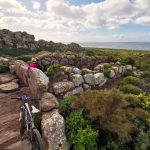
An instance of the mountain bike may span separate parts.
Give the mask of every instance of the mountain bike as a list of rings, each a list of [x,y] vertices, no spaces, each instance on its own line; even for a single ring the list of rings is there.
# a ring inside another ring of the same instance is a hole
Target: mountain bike
[[[25,131],[27,135],[27,138],[30,142],[32,146],[31,150],[44,150],[44,147],[40,133],[36,128],[34,124],[34,123],[33,119],[32,114],[38,113],[40,111],[37,109],[32,105],[31,108],[32,106],[32,110],[31,112],[30,107],[28,103],[28,100],[30,100],[33,98],[26,96],[22,96],[20,97],[12,97],[12,99],[15,99],[22,100],[23,103],[21,107],[20,118],[19,117],[20,125],[20,137],[23,141],[24,138],[23,138],[25,135]]]

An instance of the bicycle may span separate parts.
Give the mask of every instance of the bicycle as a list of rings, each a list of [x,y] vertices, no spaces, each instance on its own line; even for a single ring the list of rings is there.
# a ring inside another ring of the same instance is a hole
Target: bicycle
[[[40,111],[37,109],[32,105],[31,108],[32,106],[32,111],[30,111],[30,106],[29,108],[28,100],[32,99],[31,97],[23,96],[19,97],[13,97],[10,99],[18,99],[23,101],[23,104],[21,108],[20,117],[19,119],[20,123],[20,136],[23,141],[24,138],[23,137],[25,133],[26,130],[27,132],[27,138],[30,142],[32,146],[32,150],[44,150],[44,147],[40,133],[36,128],[34,124],[34,123],[33,119],[32,114],[38,113]]]

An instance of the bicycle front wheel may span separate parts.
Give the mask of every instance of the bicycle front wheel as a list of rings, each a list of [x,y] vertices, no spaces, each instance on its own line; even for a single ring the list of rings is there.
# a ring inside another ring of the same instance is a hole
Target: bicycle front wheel
[[[32,150],[44,150],[44,147],[41,136],[38,130],[37,129],[33,129],[32,132]]]

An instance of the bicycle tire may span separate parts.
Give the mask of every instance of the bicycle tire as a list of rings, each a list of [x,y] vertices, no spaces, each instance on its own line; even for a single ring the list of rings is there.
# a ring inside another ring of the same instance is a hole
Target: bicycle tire
[[[26,129],[25,122],[25,112],[23,111],[21,112],[20,125],[20,135],[22,139],[22,135],[23,136]]]
[[[31,142],[32,146],[32,150],[44,150],[44,147],[41,136],[39,132],[36,128],[33,128],[32,131],[32,141]]]

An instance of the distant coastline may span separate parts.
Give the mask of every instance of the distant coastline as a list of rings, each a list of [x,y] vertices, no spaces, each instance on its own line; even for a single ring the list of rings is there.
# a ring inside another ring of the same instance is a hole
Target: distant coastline
[[[149,50],[150,52],[150,42],[82,42],[84,43],[79,43],[80,45],[84,47],[99,48],[104,48],[117,49],[121,49],[136,50]]]

